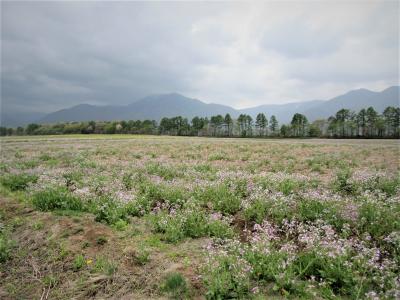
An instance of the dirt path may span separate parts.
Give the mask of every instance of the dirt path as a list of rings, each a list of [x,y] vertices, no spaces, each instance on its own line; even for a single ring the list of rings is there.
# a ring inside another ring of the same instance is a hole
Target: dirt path
[[[190,298],[201,299],[201,285],[195,271],[196,268],[193,263],[193,254],[191,264],[184,264],[183,258],[201,250],[200,241],[190,241],[177,246],[165,244],[141,231],[145,226],[135,223],[123,232],[115,230],[103,224],[95,222],[90,214],[55,213],[39,212],[20,202],[0,195],[0,225],[8,240],[12,240],[9,258],[0,265],[0,299],[167,299],[169,295],[165,295],[159,290],[164,275],[170,272],[180,272],[188,279],[190,287]],[[149,260],[146,264],[138,263],[138,252],[144,244],[149,246]]]

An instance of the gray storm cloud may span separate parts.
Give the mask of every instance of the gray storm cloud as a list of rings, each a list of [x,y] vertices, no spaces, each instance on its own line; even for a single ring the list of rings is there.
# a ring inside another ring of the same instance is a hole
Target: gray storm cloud
[[[49,112],[81,103],[104,104],[126,104],[149,94],[175,92],[207,101],[230,105],[239,108],[262,104],[331,97],[351,89],[361,87],[380,90],[399,83],[399,4],[395,1],[360,2],[347,3],[323,2],[212,3],[70,2],[1,2],[2,13],[1,44],[1,98],[3,111],[32,111]]]

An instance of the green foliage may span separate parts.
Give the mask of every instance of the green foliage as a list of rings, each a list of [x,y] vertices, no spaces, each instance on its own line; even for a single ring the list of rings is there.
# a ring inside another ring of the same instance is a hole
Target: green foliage
[[[57,278],[54,276],[50,274],[45,276],[44,276],[42,280],[43,284],[48,287],[55,287],[58,283],[58,278]]]
[[[334,183],[334,189],[338,192],[345,194],[348,194],[353,195],[357,192],[357,188],[355,184],[350,181],[351,176],[352,174],[350,170],[350,169],[345,168],[337,173],[336,175],[336,179]]]
[[[151,163],[146,166],[146,171],[151,175],[157,175],[165,179],[166,180],[171,180],[175,178],[180,176],[180,173],[175,169],[171,166],[168,166],[162,165],[158,163]]]
[[[140,265],[144,265],[150,261],[150,254],[149,250],[142,246],[137,249],[135,257],[136,261],[136,263]]]
[[[73,261],[73,265],[72,267],[74,271],[78,271],[84,267],[86,263],[85,258],[81,253],[80,255],[76,256],[74,260]]]
[[[17,191],[26,189],[30,183],[34,183],[38,181],[38,177],[37,175],[25,174],[7,174],[9,175],[5,175],[0,178],[0,183],[5,187],[12,191]]]
[[[254,221],[257,223],[261,224],[264,219],[267,218],[272,220],[278,224],[282,223],[284,219],[292,219],[295,212],[288,204],[281,199],[276,199],[276,200],[261,198],[257,198],[250,203],[243,211],[243,215],[246,221]]]
[[[288,220],[292,219],[294,214],[293,208],[287,205],[285,201],[281,199],[277,199],[276,201],[269,201],[270,206],[267,212],[267,218],[269,218],[278,224],[282,224],[283,220],[287,219]]]
[[[162,290],[170,294],[173,298],[178,299],[182,299],[186,298],[188,291],[186,280],[182,274],[178,273],[170,273],[165,277],[164,282],[161,287]]]
[[[200,190],[195,193],[195,197],[199,199],[205,205],[212,204],[213,209],[227,215],[236,213],[240,207],[241,200],[234,192],[230,190],[228,186],[223,184],[218,185],[206,187]]]
[[[185,238],[185,237],[196,238],[206,236],[210,236],[222,238],[228,238],[233,237],[234,233],[232,228],[225,222],[219,219],[213,220],[209,220],[205,212],[197,207],[191,209],[189,208],[177,211],[172,214],[166,211],[161,211],[150,218],[152,224],[155,231],[158,232],[163,233],[164,239],[169,242],[175,243]]]
[[[128,215],[133,216],[142,216],[148,213],[153,205],[153,204],[149,199],[142,195],[138,197],[135,201],[132,201],[126,204],[125,209]]]
[[[96,239],[96,243],[99,245],[103,245],[107,243],[108,241],[106,237],[104,236],[100,236]]]
[[[193,166],[193,169],[197,171],[197,172],[206,173],[211,173],[215,172],[214,168],[209,164],[197,164]]]
[[[8,234],[4,229],[0,228],[0,263],[3,263],[7,261],[10,257],[14,246],[14,242],[10,239]]]
[[[127,210],[124,206],[114,199],[108,196],[104,195],[92,201],[91,205],[90,210],[95,216],[95,221],[105,223],[111,225],[116,223],[121,220],[125,220],[128,214]]]
[[[208,161],[214,161],[225,160],[229,160],[229,158],[226,153],[214,153],[208,156]]]
[[[363,190],[368,190],[373,191],[378,190],[384,192],[388,196],[394,196],[400,188],[400,177],[389,178],[381,177],[377,177],[372,179],[365,182],[362,186]]]
[[[278,184],[278,188],[284,195],[288,195],[297,189],[299,185],[298,184],[296,181],[289,179],[284,179]]]
[[[233,238],[235,235],[234,229],[225,222],[221,220],[209,220],[207,226],[207,235],[218,238],[226,239]]]
[[[44,161],[48,161],[52,159],[52,158],[49,154],[45,153],[39,156],[40,161],[41,160]]]
[[[40,221],[38,221],[32,224],[32,228],[35,230],[40,230],[44,228],[44,223]]]
[[[272,206],[264,199],[258,198],[253,201],[243,210],[243,214],[246,221],[253,221],[259,224],[263,223],[262,222],[265,218],[268,212],[268,209]]]
[[[122,178],[122,181],[124,186],[127,190],[131,190],[132,189],[134,184],[133,183],[133,174],[131,173],[125,173]]]
[[[300,252],[294,261],[293,266],[298,277],[305,280],[312,276],[317,279],[321,279],[328,283],[331,289],[333,294],[352,295],[356,290],[357,283],[349,264],[346,265],[347,257],[341,256],[333,258],[325,255],[322,255],[316,251]]]
[[[82,211],[84,210],[84,206],[81,200],[70,193],[66,188],[60,187],[56,187],[34,193],[32,197],[32,202],[35,207],[40,210],[44,211],[61,210],[65,210]]]
[[[207,289],[206,298],[215,300],[220,299],[247,299],[250,291],[250,273],[244,269],[247,267],[246,262],[238,260],[233,256],[220,256],[216,258],[216,262],[212,265],[208,265],[204,271],[203,281]]]
[[[32,169],[38,166],[39,164],[40,163],[36,160],[27,160],[25,161],[21,161],[17,163],[17,166],[18,168],[23,170]]]
[[[121,220],[123,219],[119,220],[113,224],[113,228],[117,229],[115,230],[121,231],[125,230],[128,226],[128,222],[125,220]]]
[[[98,272],[104,273],[105,275],[110,276],[114,274],[117,270],[118,268],[115,262],[109,260],[101,256],[97,256],[99,257],[96,257],[95,262],[93,269],[93,271]]]
[[[383,237],[388,235],[393,232],[400,230],[400,205],[398,204],[393,207],[388,206],[387,204],[381,203],[367,202],[363,202],[359,210],[359,214],[358,221],[357,225],[360,232],[364,232],[369,234],[376,240],[380,242]]]
[[[164,134],[181,136],[188,135],[226,136],[249,137],[256,135],[260,136],[283,137],[357,137],[380,138],[385,137],[398,138],[400,134],[399,125],[400,108],[388,106],[381,115],[376,112],[373,107],[362,109],[357,113],[346,109],[341,109],[327,119],[319,119],[310,124],[304,114],[294,113],[290,125],[283,124],[279,130],[278,121],[275,116],[271,116],[269,123],[270,132],[268,132],[268,121],[264,113],[259,113],[254,123],[251,115],[240,114],[235,121],[228,113],[225,117],[221,115],[214,115],[209,118],[196,116],[190,122],[182,116],[168,117],[162,118],[158,126],[154,120],[105,121],[71,122],[52,124],[29,124],[25,129],[21,127],[15,128],[7,128],[0,125],[0,136],[21,135],[88,134]],[[216,156],[213,160],[227,160],[222,156]]]
[[[319,219],[324,221],[329,224],[334,226],[339,232],[346,221],[339,213],[336,204],[332,201],[328,202],[311,199],[303,199],[300,200],[296,209],[296,214],[298,215],[298,219],[304,222],[314,222]]]
[[[141,216],[148,213],[155,206],[157,202],[161,203],[165,203],[171,205],[182,206],[185,202],[188,197],[188,195],[184,189],[176,186],[170,186],[162,184],[158,184],[148,180],[144,180],[137,186],[138,194],[139,194],[136,200],[131,202],[126,205],[126,209],[128,214],[134,216]]]
[[[66,182],[66,186],[68,187],[79,184],[81,181],[83,176],[82,172],[74,171],[70,171],[63,174],[63,178],[64,178]]]

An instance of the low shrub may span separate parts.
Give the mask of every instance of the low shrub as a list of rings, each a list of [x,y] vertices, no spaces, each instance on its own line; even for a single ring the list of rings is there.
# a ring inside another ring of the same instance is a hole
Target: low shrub
[[[95,216],[95,221],[105,223],[111,225],[115,224],[121,220],[126,220],[128,213],[126,207],[114,199],[108,196],[102,196],[92,201],[90,206],[90,210]]]
[[[117,221],[113,224],[113,228],[119,231],[124,231],[128,226],[128,222],[126,220],[122,220],[122,219]]]
[[[226,215],[234,214],[240,209],[241,199],[224,184],[214,186],[210,186],[196,191],[195,196],[198,199],[205,205],[211,204],[214,210],[222,213]]]
[[[81,172],[75,171],[71,171],[63,174],[63,178],[64,178],[66,182],[66,186],[69,187],[79,184],[81,182],[83,175]]]
[[[229,238],[234,236],[234,232],[227,222],[220,219],[210,220],[205,213],[199,208],[190,209],[186,208],[186,209],[176,211],[172,214],[167,211],[161,211],[151,216],[150,220],[155,231],[163,234],[166,241],[174,243],[179,241],[187,237],[196,238],[206,236],[210,236],[222,238]]]
[[[335,191],[340,193],[345,194],[353,195],[357,193],[357,187],[355,183],[351,182],[351,173],[350,169],[345,168],[336,174],[336,178],[333,185]]]
[[[246,221],[253,221],[259,224],[261,224],[267,215],[269,209],[271,205],[266,201],[264,199],[258,198],[257,198],[249,205],[243,209],[243,215]]]
[[[383,192],[388,196],[393,196],[399,191],[400,187],[400,177],[391,178],[377,177],[372,179],[365,182],[362,186],[363,190],[368,190],[373,191],[378,190]]]
[[[183,275],[179,273],[170,273],[168,274],[167,274],[161,287],[161,289],[171,295],[173,298],[178,299],[185,299],[188,293],[188,289],[186,281]]]
[[[234,256],[222,255],[212,258],[212,262],[205,267],[203,279],[204,284],[207,289],[206,298],[214,300],[225,299],[248,299],[250,291],[250,279],[251,281],[250,272],[251,268],[247,262]]]
[[[148,262],[150,261],[150,252],[146,248],[142,246],[143,247],[139,247],[136,252],[135,259],[136,263],[140,265],[144,265]]]
[[[328,224],[333,225],[339,233],[342,229],[344,224],[350,222],[347,220],[340,214],[338,205],[332,201],[320,201],[313,199],[301,199],[298,203],[296,210],[296,214],[298,219],[304,222],[314,222],[318,220],[318,219],[323,220]]]
[[[134,184],[133,179],[133,174],[131,173],[125,173],[122,178],[122,182],[126,190],[130,190],[132,189]]]
[[[226,239],[233,238],[235,235],[234,229],[226,222],[222,220],[211,220],[208,222],[207,229],[207,235],[213,237]]]
[[[117,270],[118,268],[116,263],[101,256],[97,256],[99,257],[96,257],[95,262],[93,267],[93,271],[98,272],[100,272],[108,276],[110,276],[114,274]]]
[[[0,231],[0,263],[4,263],[5,262],[10,258],[13,246],[14,246],[14,242],[9,238],[8,234],[2,231]]]
[[[395,207],[383,203],[371,202],[363,202],[359,210],[358,220],[357,224],[358,230],[362,233],[367,233],[378,242],[381,242],[383,237],[387,236],[393,232],[400,230],[400,205],[395,205]]]
[[[101,245],[103,245],[107,243],[108,241],[106,237],[104,236],[99,236],[96,240],[96,244]]]
[[[353,279],[351,272],[343,263],[345,259],[341,257],[330,258],[326,256],[320,254],[316,251],[305,251],[299,253],[293,263],[293,267],[295,268],[297,276],[302,279],[307,279],[313,277],[317,279],[327,279],[332,286],[336,287],[336,292],[347,287],[351,288],[354,284]]]
[[[56,188],[52,188],[34,193],[32,197],[32,202],[34,206],[38,209],[42,211],[63,210],[67,210],[82,211],[84,210],[84,206],[81,200],[77,197],[71,194],[66,188],[62,187],[58,187]]]
[[[7,174],[9,175],[2,176],[0,180],[0,183],[5,187],[12,191],[17,191],[26,189],[30,183],[36,183],[38,179],[38,175],[24,174]]]
[[[180,172],[179,172],[171,166],[165,166],[158,163],[151,163],[146,166],[146,170],[148,174],[153,175],[157,175],[165,179],[166,180],[171,180],[175,178],[180,176]]]
[[[135,216],[140,216],[149,213],[152,208],[156,206],[156,203],[164,203],[168,205],[182,206],[185,203],[189,196],[184,188],[180,188],[175,186],[171,186],[163,184],[159,184],[152,182],[148,180],[145,180],[138,185],[138,196],[136,200],[131,202],[127,205],[127,209],[130,215]]]
[[[73,262],[73,266],[72,267],[74,271],[78,271],[84,267],[86,262],[84,257],[81,253],[80,255],[76,256]]]
[[[288,195],[290,194],[299,188],[299,183],[291,179],[285,179],[278,183],[278,190],[282,192],[284,195]]]

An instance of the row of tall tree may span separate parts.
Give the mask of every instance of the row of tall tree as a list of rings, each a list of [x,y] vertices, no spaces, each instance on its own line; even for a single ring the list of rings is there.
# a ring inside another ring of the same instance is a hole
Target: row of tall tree
[[[354,137],[358,136],[365,137],[399,137],[400,113],[400,108],[391,107],[387,107],[382,114],[378,114],[372,106],[366,109],[363,109],[356,113],[347,109],[342,109],[328,119],[328,133],[333,136],[337,137]]]
[[[343,108],[327,119],[322,119],[309,123],[305,115],[298,113],[294,114],[290,123],[279,126],[277,118],[273,115],[268,119],[265,114],[259,113],[254,120],[250,115],[244,114],[239,115],[237,119],[232,118],[230,114],[207,117],[195,117],[190,121],[186,118],[179,116],[169,118],[163,117],[158,125],[155,120],[104,121],[74,122],[51,124],[30,124],[25,127],[10,128],[0,127],[0,135],[34,135],[67,134],[154,134],[188,136],[250,137],[323,137],[346,138],[400,138],[400,108],[387,107],[381,115],[372,107],[361,110],[357,113]]]

